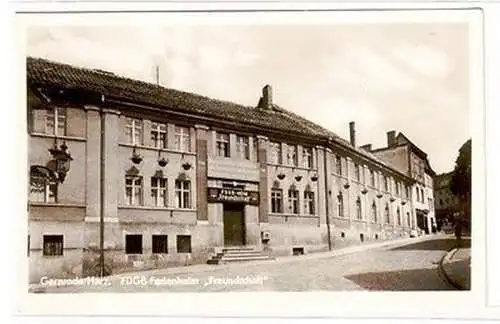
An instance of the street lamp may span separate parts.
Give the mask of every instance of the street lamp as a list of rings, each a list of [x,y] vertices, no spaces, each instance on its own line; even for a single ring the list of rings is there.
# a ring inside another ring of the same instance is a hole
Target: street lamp
[[[73,159],[70,154],[67,150],[68,148],[64,141],[58,148],[55,142],[53,147],[49,149],[49,151],[53,158],[53,163],[56,165],[53,165],[55,173],[57,174],[57,178],[60,183],[64,182],[66,175],[70,168],[70,164]]]

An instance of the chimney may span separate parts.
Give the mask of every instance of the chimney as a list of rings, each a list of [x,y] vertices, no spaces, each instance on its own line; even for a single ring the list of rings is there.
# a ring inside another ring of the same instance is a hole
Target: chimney
[[[396,143],[396,139],[395,132],[394,130],[392,131],[387,132],[387,146],[389,147],[393,147]]]
[[[372,148],[372,144],[366,144],[360,147],[360,148],[365,150],[369,152],[371,152]]]
[[[353,147],[356,147],[355,130],[355,123],[356,122],[352,121],[349,123],[350,135],[350,142]]]
[[[260,108],[268,109],[272,109],[272,104],[273,106],[272,99],[272,87],[269,85],[265,85],[262,91],[262,96],[260,99],[258,106]]]

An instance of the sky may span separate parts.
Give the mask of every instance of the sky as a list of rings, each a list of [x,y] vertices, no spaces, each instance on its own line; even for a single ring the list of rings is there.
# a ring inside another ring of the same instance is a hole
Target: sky
[[[386,132],[393,130],[403,133],[427,154],[432,168],[438,173],[451,171],[461,145],[470,137],[469,120],[469,49],[467,24],[453,23],[442,24],[416,23],[403,24],[236,25],[232,26],[203,25],[186,26],[40,26],[28,28],[26,52],[28,56],[40,57],[84,67],[108,70],[120,75],[149,82],[156,82],[155,66],[159,66],[159,80],[161,85],[250,106],[256,106],[264,85],[269,84],[273,87],[273,102],[329,129],[345,139],[349,139],[349,121],[355,121],[357,145],[372,144],[373,149],[387,145]]]

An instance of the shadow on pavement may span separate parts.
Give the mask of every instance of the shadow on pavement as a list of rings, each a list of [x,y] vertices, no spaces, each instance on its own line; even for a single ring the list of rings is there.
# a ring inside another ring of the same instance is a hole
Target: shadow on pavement
[[[471,244],[470,238],[463,238],[460,242],[455,239],[441,239],[431,240],[402,246],[391,249],[392,251],[401,250],[440,250],[447,251],[453,248],[458,246],[460,244],[460,247],[465,248],[470,248]]]
[[[436,269],[429,269],[400,270],[394,271],[381,272],[363,273],[343,277],[353,282],[364,289],[369,290],[402,291],[454,290],[454,288],[444,282],[444,280],[437,274]]]

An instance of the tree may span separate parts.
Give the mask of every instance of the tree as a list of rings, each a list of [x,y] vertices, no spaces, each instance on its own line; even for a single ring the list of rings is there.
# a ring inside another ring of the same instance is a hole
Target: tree
[[[463,211],[461,220],[470,224],[470,216],[471,186],[471,168],[472,170],[471,161],[471,139],[467,140],[459,150],[458,156],[455,162],[455,166],[450,185],[450,189],[454,195],[458,196],[463,207]]]

